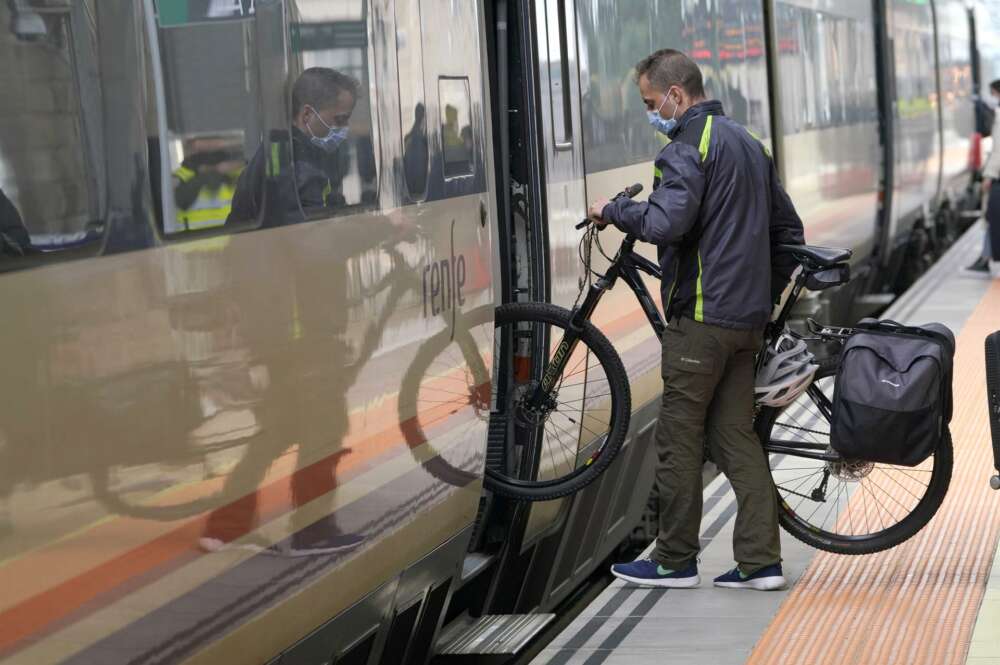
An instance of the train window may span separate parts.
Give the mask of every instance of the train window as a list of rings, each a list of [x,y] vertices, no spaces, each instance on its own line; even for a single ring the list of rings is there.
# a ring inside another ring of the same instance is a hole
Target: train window
[[[75,255],[71,250],[95,245],[104,236],[107,182],[103,149],[102,96],[96,47],[95,0],[61,3],[25,1],[0,3],[0,54],[4,92],[0,97],[0,270],[26,266],[15,258],[21,256],[43,257]]]
[[[373,83],[376,79],[371,63],[367,26],[369,9],[367,0],[334,3],[299,0],[289,3],[290,58],[289,119],[296,182],[301,208],[307,217],[321,217],[367,209],[377,204],[379,172]]]
[[[196,232],[278,226],[349,212],[376,203],[378,179],[368,76],[367,2],[327,3],[288,0],[263,3],[244,0],[193,2],[186,0],[158,0],[155,47],[161,67],[154,74],[160,94],[157,150],[161,174],[159,188],[171,195],[162,197],[162,227],[168,237],[185,238]]]
[[[472,162],[474,146],[471,119],[471,102],[468,79],[441,77],[439,81],[439,107],[441,115],[441,132],[443,171],[445,179],[471,175],[473,171]]]
[[[408,197],[414,202],[426,197],[429,159],[429,149],[426,122],[426,114],[420,16],[420,4],[418,0],[398,0],[395,4],[397,61],[401,126],[403,130],[403,173]]]
[[[877,110],[875,106],[874,37],[871,28],[871,19],[867,10],[844,5],[839,16],[779,1],[776,5],[776,20],[780,37],[778,45],[778,64],[782,86],[782,116],[783,128],[786,135],[796,134],[804,131],[845,126],[875,120]]]
[[[192,232],[215,229],[236,221],[230,219],[240,177],[258,147],[263,129],[257,69],[257,34],[252,6],[244,9],[239,2],[192,3],[174,0],[160,0],[157,4],[157,33],[149,39],[161,66],[152,74],[158,98],[157,138],[151,141],[153,158],[159,160],[159,182],[154,182],[154,198],[161,200],[162,230],[169,237],[189,237]],[[248,215],[239,222],[256,222],[258,215]]]
[[[770,119],[764,37],[764,18],[762,3],[756,0],[730,0],[721,3],[710,0],[645,0],[641,2],[623,2],[616,0],[579,0],[575,3],[577,14],[585,166],[588,174],[652,161],[665,139],[649,127],[644,106],[632,78],[635,64],[654,51],[667,46],[684,51],[699,65],[704,77],[707,96],[721,100],[727,114],[766,140],[770,141]]]

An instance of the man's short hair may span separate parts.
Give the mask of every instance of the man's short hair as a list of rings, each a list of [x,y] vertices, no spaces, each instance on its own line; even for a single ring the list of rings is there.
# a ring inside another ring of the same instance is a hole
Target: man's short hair
[[[699,67],[687,56],[682,52],[672,49],[661,49],[651,54],[639,62],[635,68],[635,78],[637,82],[642,76],[646,76],[652,85],[660,91],[665,92],[672,86],[680,86],[690,95],[697,98],[705,96],[703,78]]]
[[[999,94],[1000,94],[1000,79],[999,79],[992,81],[989,85],[990,89],[995,92]]]
[[[303,71],[294,84],[292,90],[292,115],[296,117],[305,105],[310,106],[318,111],[332,106],[341,92],[348,91],[356,101],[359,91],[359,82],[352,77],[330,68],[324,67],[312,67]]]

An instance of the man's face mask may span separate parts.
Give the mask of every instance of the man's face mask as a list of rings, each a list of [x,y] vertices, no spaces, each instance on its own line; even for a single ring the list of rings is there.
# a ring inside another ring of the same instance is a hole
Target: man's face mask
[[[348,129],[346,126],[342,127],[333,127],[327,124],[316,110],[310,107],[315,116],[328,131],[325,136],[316,136],[312,131],[311,127],[306,123],[306,127],[310,134],[311,142],[325,151],[330,153],[335,152],[338,147],[348,137]]]
[[[670,119],[661,118],[660,111],[669,97],[669,92],[663,99],[659,107],[655,110],[647,111],[649,122],[656,130],[667,136],[677,125],[676,115],[677,111],[676,104],[674,112]]]

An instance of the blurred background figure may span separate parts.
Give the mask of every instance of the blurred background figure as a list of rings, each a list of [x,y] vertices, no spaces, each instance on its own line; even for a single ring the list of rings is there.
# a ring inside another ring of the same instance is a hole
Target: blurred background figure
[[[184,158],[179,168],[173,172],[177,229],[186,231],[207,229],[224,225],[229,215],[237,181],[244,167],[240,137],[231,138],[212,136],[188,139],[184,144]]]

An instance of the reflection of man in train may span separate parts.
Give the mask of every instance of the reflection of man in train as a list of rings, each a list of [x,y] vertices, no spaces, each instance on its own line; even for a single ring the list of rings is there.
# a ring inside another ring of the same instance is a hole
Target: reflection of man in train
[[[423,103],[418,103],[414,110],[414,121],[412,127],[404,139],[404,149],[403,162],[405,179],[411,196],[418,197],[424,193],[427,185],[429,148],[426,130],[425,116],[426,112]]]
[[[2,189],[0,189],[0,256],[21,256],[31,251],[31,240],[23,221],[17,209],[11,201],[7,198]]]
[[[335,245],[321,246],[299,242],[286,235],[283,241],[260,242],[243,250],[259,253],[256,258],[243,257],[234,268],[233,283],[255,283],[258,287],[238,289],[233,297],[240,314],[240,335],[246,339],[264,394],[254,409],[262,426],[225,480],[226,505],[212,512],[199,543],[207,551],[219,550],[255,530],[262,513],[260,488],[269,469],[294,446],[297,462],[289,480],[292,515],[290,547],[278,549],[291,554],[326,554],[356,547],[364,538],[343,531],[332,513],[333,490],[339,462],[347,452],[342,443],[348,431],[347,394],[350,384],[349,352],[343,340],[347,324],[347,259],[386,238],[375,219],[359,225],[345,218],[337,229]],[[280,143],[255,156],[241,178],[230,219],[253,219],[262,213],[265,225],[285,225],[301,220],[309,208],[334,209],[331,162],[344,138],[356,98],[356,82],[331,69],[311,68],[298,77],[292,92],[293,119],[291,156]],[[260,281],[261,266],[267,270],[267,280]],[[294,159],[294,168],[285,168],[287,158]],[[314,238],[332,239],[328,233]]]
[[[990,274],[990,261],[1000,261],[1000,183],[997,182],[1000,177],[1000,113],[995,113],[991,135],[993,139],[993,148],[982,170],[982,189],[986,203],[985,212],[986,229],[981,256],[966,269],[976,273]],[[990,83],[990,95],[994,109],[1000,102],[1000,79]]]
[[[634,584],[663,587],[694,587],[700,583],[697,561],[702,504],[702,463],[706,440],[713,458],[732,483],[738,504],[733,543],[737,567],[715,579],[717,586],[771,589],[783,587],[776,501],[767,460],[753,429],[754,380],[753,365],[774,300],[772,285],[771,243],[802,243],[803,226],[780,182],[765,147],[745,128],[724,116],[720,101],[706,100],[701,72],[695,63],[679,51],[665,49],[654,53],[636,65],[636,79],[652,125],[671,139],[655,159],[661,178],[647,202],[598,200],[588,212],[600,227],[608,223],[657,246],[663,274],[676,278],[664,280],[663,297],[668,326],[664,334],[662,354],[664,387],[656,437],[658,457],[659,533],[652,559],[612,566],[613,574]]]
[[[292,123],[290,138],[283,132],[272,133],[271,141],[261,145],[238,180],[229,221],[244,221],[257,220],[264,214],[263,226],[278,226],[301,221],[307,212],[344,206],[341,190],[343,167],[338,164],[338,151],[348,135],[348,125],[358,99],[358,83],[351,77],[330,68],[315,67],[304,70],[292,87]],[[291,161],[291,170],[286,166]]]
[[[176,218],[179,230],[197,230],[223,225],[229,214],[237,180],[243,168],[243,161],[240,149],[224,138],[193,138],[185,143],[185,157],[181,165],[174,173],[174,198],[176,210]]]

